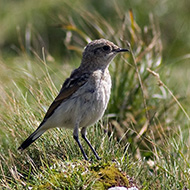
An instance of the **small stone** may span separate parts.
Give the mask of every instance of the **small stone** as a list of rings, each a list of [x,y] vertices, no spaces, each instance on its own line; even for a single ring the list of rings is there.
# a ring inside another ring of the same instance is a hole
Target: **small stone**
[[[127,188],[125,187],[112,187],[107,190],[140,190],[138,188],[134,187]]]
[[[124,187],[112,187],[107,190],[128,190],[128,188]]]

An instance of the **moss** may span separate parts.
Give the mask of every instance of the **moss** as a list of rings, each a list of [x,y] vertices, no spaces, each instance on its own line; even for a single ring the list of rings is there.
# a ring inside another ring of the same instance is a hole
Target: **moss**
[[[47,190],[62,189],[68,189],[67,187],[76,189],[80,189],[85,187],[85,189],[91,189],[102,190],[110,188],[108,187],[119,186],[123,186],[127,187],[129,186],[129,182],[127,178],[124,173],[123,173],[112,163],[107,162],[109,163],[101,162],[95,163],[83,162],[80,161],[76,162],[67,162],[55,165],[55,169],[50,169],[49,172],[42,172],[43,176],[40,176],[39,180],[42,181],[38,184],[33,185],[33,189],[36,190],[42,190],[49,189]]]
[[[106,189],[110,187],[117,186],[123,186],[127,187],[129,186],[129,182],[126,176],[117,168],[113,165],[109,165],[111,166],[107,166],[104,168],[100,168],[99,171],[95,171],[97,172],[98,179],[99,178],[97,182],[95,183],[93,187],[97,189]]]
[[[47,182],[47,183],[43,185],[39,185],[38,187],[34,187],[34,190],[53,190],[52,185],[51,184]]]

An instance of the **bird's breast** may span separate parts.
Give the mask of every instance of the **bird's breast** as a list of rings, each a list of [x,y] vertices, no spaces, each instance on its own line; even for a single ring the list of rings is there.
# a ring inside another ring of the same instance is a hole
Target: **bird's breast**
[[[66,100],[57,108],[52,116],[48,119],[46,123],[48,128],[53,126],[57,127],[74,128],[75,124],[79,123],[80,127],[86,127],[91,125],[98,121],[103,115],[107,107],[108,102],[109,102],[111,87],[111,79],[109,74],[105,76],[102,76],[98,74],[99,75],[93,76],[70,97]]]
[[[107,107],[108,102],[109,102],[111,87],[111,79],[109,75],[105,77],[96,78],[95,80],[88,81],[88,82],[85,87],[84,85],[85,93],[81,97],[82,99],[80,100],[81,104],[81,126],[86,126],[91,125],[101,118],[103,115]]]

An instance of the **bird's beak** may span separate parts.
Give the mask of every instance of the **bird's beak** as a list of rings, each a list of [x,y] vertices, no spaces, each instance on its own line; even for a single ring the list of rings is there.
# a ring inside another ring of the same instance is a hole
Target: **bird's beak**
[[[113,51],[118,53],[121,52],[129,52],[129,50],[128,49],[118,48],[116,49],[113,50]]]

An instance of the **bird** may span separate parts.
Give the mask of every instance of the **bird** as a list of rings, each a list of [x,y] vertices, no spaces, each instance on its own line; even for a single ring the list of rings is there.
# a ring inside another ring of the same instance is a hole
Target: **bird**
[[[101,159],[91,144],[87,137],[87,127],[91,126],[101,119],[107,107],[110,98],[111,88],[111,77],[108,68],[111,62],[116,55],[120,53],[130,51],[127,49],[121,48],[116,45],[112,42],[108,40],[104,39],[98,39],[92,41],[86,45],[82,54],[82,60],[80,66],[71,72],[70,77],[67,78],[63,84],[60,91],[48,109],[41,123],[35,131],[22,143],[18,149],[21,151],[25,149],[32,143],[36,140],[46,131],[52,128],[67,128],[73,130],[73,137],[78,145],[83,156],[86,161],[88,158],[79,139],[79,131],[82,137],[86,142],[94,154],[97,160]]]

